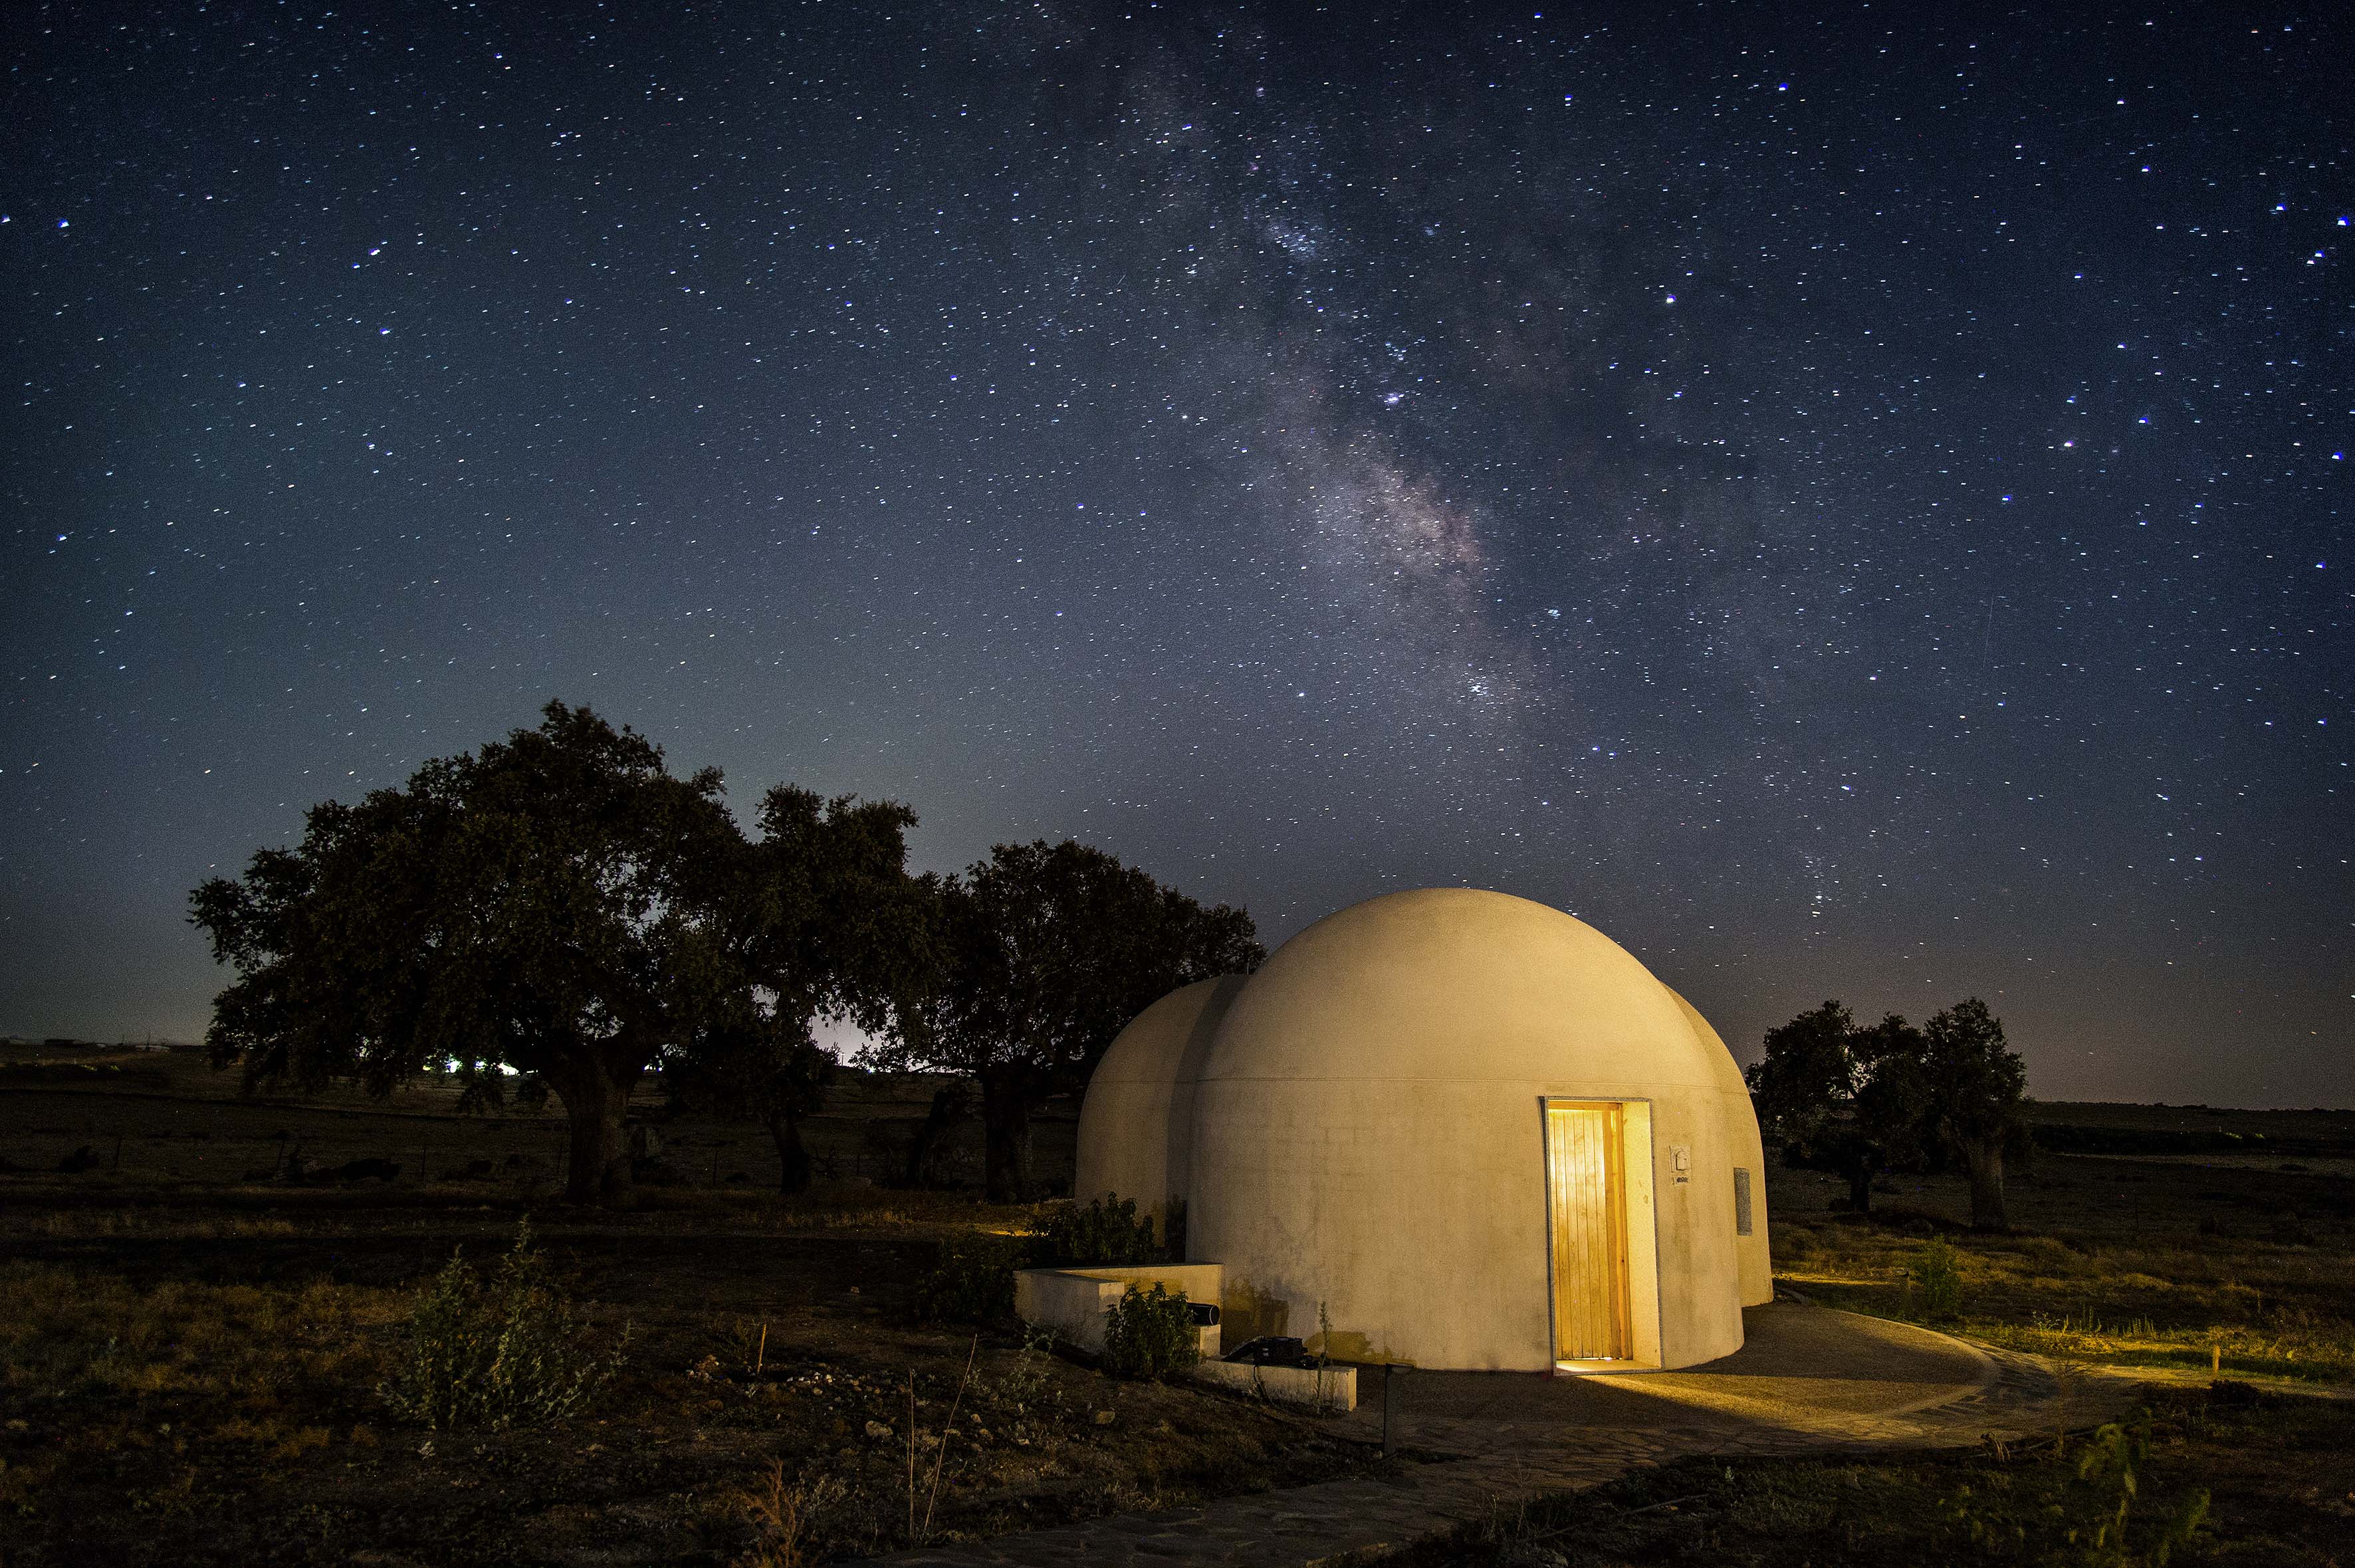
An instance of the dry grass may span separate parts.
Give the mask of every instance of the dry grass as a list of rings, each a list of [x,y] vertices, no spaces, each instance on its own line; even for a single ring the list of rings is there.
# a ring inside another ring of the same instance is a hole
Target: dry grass
[[[144,1289],[115,1274],[22,1261],[0,1266],[0,1381],[16,1400],[180,1396],[249,1414],[310,1401],[323,1391],[371,1383],[379,1358],[369,1330],[396,1319],[407,1309],[407,1294],[314,1281],[293,1287],[169,1281]]]
[[[2216,1360],[2225,1372],[2355,1383],[2355,1249],[2344,1227],[2301,1226],[2302,1241],[2280,1242],[2190,1222],[2105,1227],[2099,1208],[2083,1209],[2076,1224],[2053,1233],[1977,1235],[1955,1226],[1932,1192],[1930,1203],[1878,1216],[1874,1221],[1775,1216],[1772,1236],[1777,1276],[1825,1304],[1915,1320],[1928,1316],[1912,1277],[1928,1234],[1945,1234],[1955,1245],[1961,1276],[1961,1316],[1943,1325],[1992,1343],[2088,1362],[2206,1369]],[[2219,1173],[2197,1170],[2188,1179],[2215,1181]],[[2154,1208],[2170,1194],[2149,1194]]]

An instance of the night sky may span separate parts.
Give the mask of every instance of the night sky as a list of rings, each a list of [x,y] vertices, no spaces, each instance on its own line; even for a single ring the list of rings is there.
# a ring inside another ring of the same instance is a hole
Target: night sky
[[[883,5],[309,5],[8,6],[0,265],[6,285],[5,717],[0,741],[0,1031],[194,1039],[224,977],[184,917],[189,888],[299,834],[301,815],[580,701],[729,776],[740,811],[776,781],[911,802],[922,866],[954,869],[1002,840],[1078,836],[1257,918],[1270,944],[1349,901],[1420,884],[1492,886],[1577,912],[1691,997],[1746,1059],[1764,1029],[1828,996],[1916,1018],[1975,992],[2003,1016],[2040,1097],[2355,1105],[2355,560],[2348,528],[2355,391],[2350,19],[2343,8],[1697,5],[1596,9]]]

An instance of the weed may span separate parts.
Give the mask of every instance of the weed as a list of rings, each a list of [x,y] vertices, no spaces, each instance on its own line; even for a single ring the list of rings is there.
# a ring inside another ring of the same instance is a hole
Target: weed
[[[1943,1236],[1934,1237],[1918,1249],[1909,1277],[1920,1293],[1923,1317],[1935,1321],[1946,1321],[1960,1317],[1962,1300],[1958,1256],[1953,1245]]]
[[[737,1317],[730,1321],[726,1336],[732,1359],[747,1377],[758,1379],[764,1371],[769,1326],[766,1321]]]
[[[1193,1366],[1199,1357],[1199,1335],[1183,1295],[1172,1295],[1157,1283],[1146,1288],[1132,1283],[1106,1314],[1103,1369],[1117,1377],[1162,1380]]]
[[[584,1349],[570,1302],[548,1278],[545,1260],[532,1246],[527,1219],[518,1224],[516,1243],[487,1283],[456,1254],[420,1296],[410,1318],[408,1346],[393,1374],[378,1389],[395,1414],[434,1430],[474,1424],[498,1429],[559,1420],[581,1409],[623,1365],[623,1350],[601,1361]]]
[[[1014,1309],[1013,1271],[1022,1263],[1022,1239],[969,1232],[954,1233],[943,1242],[938,1264],[916,1286],[913,1305],[917,1316],[922,1319],[986,1323],[1010,1317]]]
[[[1050,1330],[1026,1327],[1023,1347],[1004,1373],[996,1380],[990,1396],[998,1404],[1020,1415],[1026,1415],[1043,1400],[1050,1385],[1049,1369],[1056,1339]]]
[[[772,1459],[767,1475],[756,1489],[736,1494],[737,1504],[752,1522],[757,1537],[750,1549],[736,1560],[736,1568],[800,1568],[811,1559],[810,1547],[817,1519],[845,1498],[847,1489],[843,1482],[828,1475],[806,1476],[787,1485],[783,1462]]]

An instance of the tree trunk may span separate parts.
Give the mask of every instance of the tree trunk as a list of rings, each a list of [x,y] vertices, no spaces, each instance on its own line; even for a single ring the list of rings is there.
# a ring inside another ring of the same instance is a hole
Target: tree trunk
[[[768,1126],[781,1160],[781,1191],[788,1196],[808,1190],[812,1179],[811,1159],[800,1135],[797,1116],[780,1111],[768,1116]]]
[[[905,1171],[905,1186],[911,1190],[933,1187],[932,1170],[937,1152],[945,1138],[971,1110],[969,1093],[960,1085],[936,1091],[923,1123],[911,1133]]]
[[[1980,1231],[2002,1231],[2009,1230],[2004,1190],[2004,1156],[2001,1136],[1993,1139],[1966,1141],[1963,1147],[1970,1181],[1973,1229]]]
[[[567,1111],[570,1136],[567,1200],[577,1203],[601,1202],[612,1207],[627,1207],[633,1195],[632,1171],[623,1130],[625,1110],[635,1074],[618,1083],[601,1063],[591,1062],[549,1080]]]
[[[1870,1211],[1872,1184],[1876,1172],[1870,1165],[1852,1168],[1847,1172],[1851,1210],[1859,1214],[1869,1215]]]
[[[982,1076],[986,1197],[992,1202],[1027,1202],[1030,1196],[1030,1096],[1027,1085],[1015,1077]]]

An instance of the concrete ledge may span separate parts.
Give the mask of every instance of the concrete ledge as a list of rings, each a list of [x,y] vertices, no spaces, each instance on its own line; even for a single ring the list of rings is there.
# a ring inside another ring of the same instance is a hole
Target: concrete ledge
[[[1156,1284],[1190,1302],[1219,1303],[1224,1276],[1221,1264],[1159,1264],[1020,1270],[1016,1272],[1016,1312],[1024,1322],[1051,1330],[1065,1340],[1091,1353],[1103,1352],[1106,1314],[1132,1285],[1146,1289]],[[1220,1328],[1211,1324],[1199,1329],[1201,1353],[1207,1360],[1220,1354]]]
[[[1357,1408],[1357,1368],[1334,1364],[1319,1370],[1257,1365],[1206,1360],[1193,1370],[1195,1378],[1226,1390],[1323,1413],[1343,1413]]]

